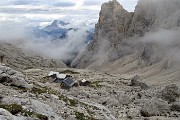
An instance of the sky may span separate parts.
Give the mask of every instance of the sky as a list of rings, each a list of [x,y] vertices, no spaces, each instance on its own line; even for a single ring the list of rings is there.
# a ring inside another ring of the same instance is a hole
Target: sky
[[[0,24],[1,24],[8,21],[26,23],[28,27],[29,26],[44,26],[48,24],[54,20],[62,20],[68,22],[77,23],[84,23],[82,22],[89,23],[96,23],[98,19],[101,6],[102,3],[110,1],[108,0],[0,0]],[[126,10],[130,11],[134,11],[135,5],[136,5],[138,0],[118,0],[123,6]]]

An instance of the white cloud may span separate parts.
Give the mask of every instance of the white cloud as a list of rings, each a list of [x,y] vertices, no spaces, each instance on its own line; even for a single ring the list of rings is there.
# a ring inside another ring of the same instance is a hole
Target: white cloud
[[[134,11],[136,5],[138,0],[118,0],[123,6],[125,9],[131,12]]]
[[[81,9],[83,6],[84,0],[72,0],[73,4],[74,2],[75,4],[74,8],[77,9]]]
[[[90,19],[92,19],[97,21],[100,9],[101,4],[105,2],[107,2],[110,0],[97,0],[95,1],[89,0],[42,0],[16,0],[1,0],[0,3],[0,17],[1,15],[0,21],[11,20],[16,20],[14,21],[20,20],[28,22],[31,25],[37,25],[37,24],[41,25],[45,22],[49,22],[55,19],[59,19],[68,21],[72,21],[73,17],[74,16],[77,21],[77,23],[79,19],[84,19],[80,21],[82,21]],[[137,2],[137,0],[117,0],[129,11],[133,11],[135,6]],[[77,16],[81,17],[80,18],[76,17]],[[68,18],[67,16],[69,16],[69,20]]]

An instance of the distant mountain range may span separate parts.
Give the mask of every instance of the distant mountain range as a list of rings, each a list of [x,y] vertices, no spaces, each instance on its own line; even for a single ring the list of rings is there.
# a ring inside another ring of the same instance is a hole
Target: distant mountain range
[[[83,27],[87,27],[88,28],[84,29],[87,34],[87,37],[85,38],[87,41],[88,42],[92,40],[93,40],[94,34],[94,28],[89,28],[85,25],[78,27],[75,28],[70,25],[72,24],[68,23],[64,22],[65,21],[54,20],[51,24],[44,27],[43,28],[38,26],[37,27],[33,27],[31,30],[31,31],[35,37],[40,38],[51,38],[52,40],[63,39],[67,38],[70,31],[74,31],[75,32],[79,30],[83,30],[82,29]]]

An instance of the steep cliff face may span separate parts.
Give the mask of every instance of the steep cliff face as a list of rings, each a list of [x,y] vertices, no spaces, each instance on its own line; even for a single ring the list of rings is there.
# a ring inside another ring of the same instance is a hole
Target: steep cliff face
[[[158,28],[164,28],[168,29],[173,28],[179,26],[178,19],[179,21],[180,11],[179,7],[180,5],[180,1],[178,0],[139,0],[139,1],[135,9],[134,14],[132,21],[132,23],[129,30],[129,33],[134,34],[138,34],[141,36],[142,36],[147,32],[156,30]]]
[[[96,26],[96,39],[100,39],[103,36],[110,39],[111,40],[116,37],[121,37],[126,35],[128,29],[131,22],[132,17],[133,13],[130,13],[123,8],[116,0],[113,0],[108,3],[104,3],[101,8],[99,20],[98,24]],[[106,34],[109,33],[111,34]]]
[[[106,65],[106,64],[122,58],[125,60],[125,57],[129,56],[133,56],[133,61],[138,59],[139,63],[137,64],[150,65],[161,61],[166,53],[164,51],[162,47],[150,42],[142,42],[143,38],[147,32],[152,32],[157,31],[160,29],[171,29],[178,30],[180,22],[180,0],[139,0],[139,1],[135,9],[134,13],[130,13],[123,8],[116,0],[114,0],[107,3],[104,3],[101,8],[99,20],[96,26],[94,41],[89,44],[86,50],[79,55],[72,63],[72,67],[76,67],[81,68],[90,67],[90,68],[99,66],[100,65]]]

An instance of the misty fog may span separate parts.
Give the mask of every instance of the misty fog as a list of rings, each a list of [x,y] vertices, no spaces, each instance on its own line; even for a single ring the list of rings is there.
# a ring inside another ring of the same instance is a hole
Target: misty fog
[[[155,54],[160,56],[166,60],[170,61],[172,65],[176,67],[180,67],[179,65],[180,61],[180,33],[179,35],[180,31],[178,30],[169,30],[161,29],[155,32],[152,32],[146,33],[144,37],[142,38],[141,39],[142,42],[146,44],[147,43],[151,43],[156,46],[156,49],[158,50],[154,50]]]
[[[38,38],[34,37],[31,33],[29,33],[27,29],[24,25],[25,25],[25,23],[15,22],[10,21],[8,22],[1,22],[0,25],[0,42],[7,42],[15,45],[20,48],[21,48],[27,52],[27,53],[32,54],[42,55],[43,56],[55,59],[60,59],[64,61],[68,60],[72,60],[78,53],[84,50],[87,44],[87,34],[86,30],[89,28],[86,26],[76,30],[72,30],[68,32],[67,38],[59,40],[53,40],[50,38]],[[92,27],[92,26],[93,25],[89,26]]]

